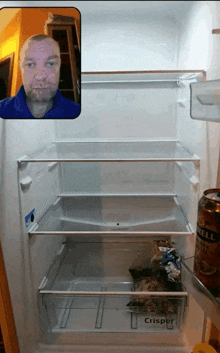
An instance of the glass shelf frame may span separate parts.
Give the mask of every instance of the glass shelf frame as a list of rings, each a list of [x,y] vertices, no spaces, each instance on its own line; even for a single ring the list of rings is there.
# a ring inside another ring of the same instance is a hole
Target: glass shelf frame
[[[199,81],[205,80],[206,74],[204,70],[167,70],[159,71],[155,70],[147,71],[122,71],[90,72],[82,72],[81,81],[82,85],[91,84],[98,84],[103,83],[107,84],[116,83],[133,83],[138,82],[142,83],[159,82],[173,82],[178,84],[180,81],[189,80],[193,78]]]
[[[179,204],[174,196],[161,195],[150,195],[146,196],[138,195],[134,196],[128,195],[114,196],[116,195],[102,196],[76,196],[63,195],[59,197],[38,222],[34,223],[27,233],[30,235],[62,235],[105,236],[110,237],[119,236],[121,237],[162,235],[166,236],[173,235],[186,236],[194,234],[192,227],[188,222]],[[123,219],[123,211],[120,217],[120,207],[126,209],[129,204],[129,210],[133,212],[130,216],[126,213]],[[118,211],[116,209],[117,205]]]
[[[198,165],[201,159],[195,154],[191,154],[177,141],[104,141],[100,140],[86,141],[77,141],[61,140],[59,141],[55,141],[53,145],[49,146],[47,150],[38,152],[33,155],[27,155],[17,160],[19,168],[23,163],[38,162],[149,162],[184,161],[193,162]]]

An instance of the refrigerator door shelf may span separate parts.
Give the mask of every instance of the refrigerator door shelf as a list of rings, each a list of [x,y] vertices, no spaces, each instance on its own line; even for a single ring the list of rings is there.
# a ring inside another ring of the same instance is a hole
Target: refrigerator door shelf
[[[220,331],[220,323],[219,319],[220,311],[220,300],[214,297],[211,293],[194,274],[194,256],[186,259],[182,260],[182,282],[187,289],[189,293],[191,293],[194,298],[198,303],[202,309],[206,312],[206,314],[214,324]]]

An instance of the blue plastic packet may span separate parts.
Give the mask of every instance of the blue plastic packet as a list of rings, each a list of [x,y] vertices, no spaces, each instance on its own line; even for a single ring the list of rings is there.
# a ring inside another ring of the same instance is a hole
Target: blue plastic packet
[[[165,269],[168,274],[168,280],[172,281],[173,282],[178,282],[180,279],[180,258],[175,249],[170,249],[164,253],[162,259],[161,264],[165,266]]]

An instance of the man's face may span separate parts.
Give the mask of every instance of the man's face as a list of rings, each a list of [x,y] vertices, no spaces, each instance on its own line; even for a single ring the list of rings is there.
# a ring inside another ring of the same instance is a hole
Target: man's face
[[[61,60],[60,59],[60,53],[59,48],[56,43],[53,39],[48,38],[41,41],[35,41],[31,40],[25,44],[21,52],[20,63],[20,67],[22,75],[22,79],[26,95],[31,101],[36,102],[47,102],[51,100],[55,95],[58,88],[59,82]]]

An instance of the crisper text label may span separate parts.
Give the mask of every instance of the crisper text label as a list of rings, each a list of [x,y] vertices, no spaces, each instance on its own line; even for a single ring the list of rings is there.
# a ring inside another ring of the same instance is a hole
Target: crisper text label
[[[158,318],[151,318],[147,317],[146,319],[145,317],[145,323],[152,324],[152,323],[157,324],[173,324],[174,320],[174,319]]]
[[[197,235],[202,239],[208,242],[219,243],[220,241],[220,233],[214,232],[206,228],[201,228],[197,222]]]

